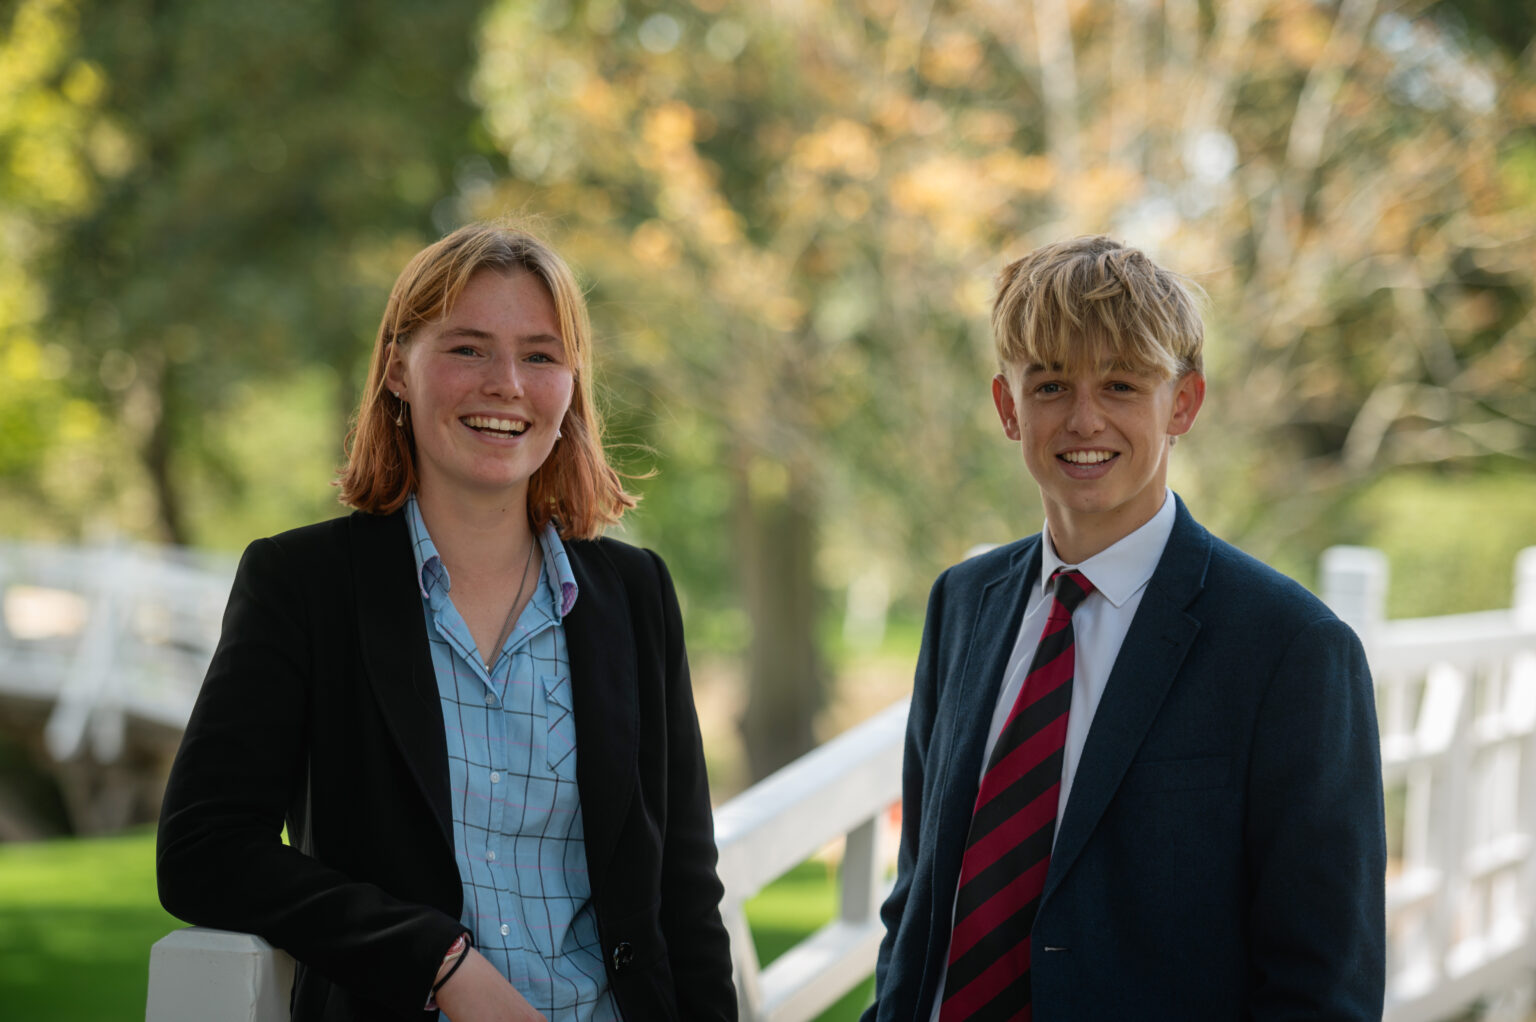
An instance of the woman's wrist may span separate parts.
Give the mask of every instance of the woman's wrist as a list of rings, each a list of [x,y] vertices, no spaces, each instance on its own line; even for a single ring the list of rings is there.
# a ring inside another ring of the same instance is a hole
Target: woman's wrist
[[[436,973],[424,1010],[437,1010],[436,997],[442,987],[462,964],[470,949],[471,945],[468,932],[462,932],[448,948]]]

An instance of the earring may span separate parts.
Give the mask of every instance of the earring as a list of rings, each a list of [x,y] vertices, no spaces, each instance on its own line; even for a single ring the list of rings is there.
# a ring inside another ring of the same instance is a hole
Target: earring
[[[394,420],[396,427],[404,427],[404,419],[406,404],[404,401],[400,401],[398,410]],[[394,390],[393,394],[399,401],[399,392]]]
[[[1178,441],[1178,435],[1171,435],[1169,438],[1169,443],[1170,447],[1176,445]]]
[[[563,434],[559,428],[557,427],[555,438],[557,441],[562,438]]]

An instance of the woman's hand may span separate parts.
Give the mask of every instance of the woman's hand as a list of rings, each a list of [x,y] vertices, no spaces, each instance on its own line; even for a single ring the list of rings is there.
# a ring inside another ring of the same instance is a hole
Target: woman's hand
[[[501,973],[474,948],[465,951],[465,960],[436,994],[437,1006],[451,1022],[547,1022],[546,1017],[532,1007]]]

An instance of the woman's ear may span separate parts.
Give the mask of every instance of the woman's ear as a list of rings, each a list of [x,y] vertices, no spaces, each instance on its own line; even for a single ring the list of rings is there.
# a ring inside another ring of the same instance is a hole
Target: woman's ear
[[[406,377],[403,351],[398,341],[396,342],[391,342],[387,357],[385,376],[386,388],[392,392],[396,397],[403,397],[406,391]]]

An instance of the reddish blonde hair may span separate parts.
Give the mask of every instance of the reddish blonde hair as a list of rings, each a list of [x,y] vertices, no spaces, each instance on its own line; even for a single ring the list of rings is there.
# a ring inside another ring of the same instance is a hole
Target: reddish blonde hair
[[[556,306],[565,353],[574,377],[572,402],[560,427],[563,436],[528,485],[528,514],[535,530],[554,520],[563,538],[593,539],[638,502],[608,462],[603,445],[603,423],[592,397],[591,329],[585,299],[570,268],[552,248],[525,228],[496,221],[464,226],[416,254],[394,283],[376,338],[365,389],[345,446],[348,461],[338,481],[341,502],[368,513],[383,514],[397,510],[418,486],[414,441],[410,428],[395,425],[399,404],[387,390],[386,373],[394,345],[407,345],[418,328],[447,316],[473,275],[483,269],[531,272],[545,283]]]

